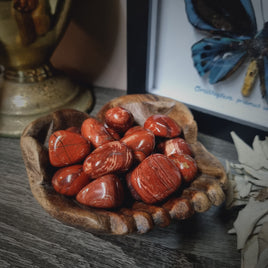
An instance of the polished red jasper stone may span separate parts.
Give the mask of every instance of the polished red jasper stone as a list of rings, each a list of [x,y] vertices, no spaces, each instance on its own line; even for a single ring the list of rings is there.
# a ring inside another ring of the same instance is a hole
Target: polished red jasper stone
[[[121,142],[125,143],[127,146],[133,150],[135,159],[139,161],[140,162],[153,152],[155,145],[155,137],[153,133],[149,130],[147,130],[142,127],[133,127],[126,132],[124,136],[121,140]]]
[[[137,193],[133,187],[131,183],[131,176],[132,172],[128,172],[125,177],[128,189],[129,189],[131,195],[135,200],[140,201],[141,199],[139,195]]]
[[[84,137],[92,143],[95,148],[96,148],[106,143],[110,142],[114,140],[113,138],[103,124],[96,119],[94,118],[87,118],[82,124],[81,129],[81,133],[83,137]]]
[[[116,175],[112,174],[107,174],[91,182],[86,186],[77,194],[76,198],[79,203],[89,206],[99,208],[115,208],[119,206],[123,203],[124,197],[124,190],[122,184],[120,180]]]
[[[124,134],[124,136],[128,136],[131,135],[137,131],[145,129],[144,128],[144,127],[137,125],[135,126],[134,126],[128,129]]]
[[[55,132],[50,136],[49,141],[49,149],[48,147],[50,163],[54,166],[61,167],[78,163],[84,160],[86,156],[90,153],[90,143],[81,136],[80,134],[64,130],[60,130]]]
[[[183,138],[178,137],[172,139],[166,140],[160,143],[157,147],[158,151],[168,156],[175,153],[181,153],[185,154],[192,155],[192,151],[189,145]]]
[[[132,150],[122,143],[118,141],[112,141],[114,142],[107,143],[95,149],[85,160],[83,166],[84,171],[92,178],[97,178],[103,175],[116,172],[124,172],[128,170],[132,164],[133,160],[133,155]]]
[[[117,132],[113,129],[108,126],[109,125],[104,124],[105,127],[108,132],[113,138],[115,140],[120,140],[121,138],[121,137],[118,132]]]
[[[76,133],[81,134],[81,129],[77,127],[73,126],[74,127],[70,127],[64,130]]]
[[[153,115],[147,118],[147,119],[144,124],[144,128],[151,130],[155,136],[170,138],[178,137],[181,133],[181,128],[177,123],[175,120],[168,116],[167,115],[157,114],[158,115]]]
[[[105,114],[105,121],[108,126],[112,128],[116,131],[120,133],[122,133],[129,129],[133,124],[134,122],[134,118],[131,112],[119,106],[115,107],[114,107],[107,110]]]
[[[171,194],[178,189],[181,183],[181,175],[179,170],[175,164],[167,157],[161,154],[152,154],[140,163],[132,172],[130,181],[132,186],[137,193],[144,202],[150,204],[155,203],[161,201],[166,198]]]
[[[183,179],[184,181],[189,182],[193,180],[196,176],[198,171],[198,167],[195,160],[190,155],[184,154],[173,154],[167,157],[170,159],[176,164],[180,171]]]
[[[81,165],[71,165],[73,166],[64,167],[58,170],[54,175],[52,179],[52,184],[55,190],[60,193],[69,196],[73,196],[77,194],[80,190],[90,182],[90,178],[87,174],[83,172],[83,166]]]

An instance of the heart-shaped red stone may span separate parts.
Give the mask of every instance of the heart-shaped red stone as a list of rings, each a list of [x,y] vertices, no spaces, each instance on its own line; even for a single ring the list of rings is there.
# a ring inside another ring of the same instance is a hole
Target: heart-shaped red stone
[[[124,136],[120,141],[127,145],[127,146],[133,150],[135,159],[139,161],[140,162],[150,155],[154,149],[155,145],[155,138],[154,134],[150,131],[145,129],[144,128],[139,126],[135,126],[127,131]]]
[[[107,110],[105,114],[105,121],[108,126],[116,131],[120,133],[124,133],[126,131],[132,126],[134,122],[134,118],[131,112],[119,106],[115,107],[114,107]]]
[[[181,153],[185,154],[192,155],[192,151],[189,144],[182,138],[178,137],[177,138],[169,139],[162,142],[157,146],[157,148],[159,152],[164,154],[167,156],[177,153],[177,154]]]
[[[181,183],[181,175],[179,170],[175,164],[167,157],[161,154],[152,154],[140,163],[132,172],[130,181],[132,186],[137,193],[144,202],[150,204],[155,203],[161,201],[167,197],[172,193],[178,189]]]
[[[110,142],[114,140],[112,136],[110,135],[108,131],[103,124],[96,119],[94,118],[87,118],[83,123],[81,127],[81,133],[83,137],[90,141],[92,145],[96,148],[106,143]]]
[[[158,114],[148,117],[144,124],[144,128],[147,129],[151,130],[155,136],[170,138],[178,137],[181,133],[181,128],[174,119],[166,115]]]
[[[84,160],[86,156],[90,153],[90,143],[83,138],[80,134],[69,131],[60,130],[55,132],[50,136],[49,141],[49,155],[50,163],[54,166],[61,167],[78,163]]]
[[[119,178],[115,175],[111,174],[107,174],[91,182],[86,186],[77,194],[76,198],[79,203],[89,206],[99,208],[113,208],[117,207],[121,205],[124,199],[124,190],[121,182]]]
[[[128,170],[132,164],[133,160],[133,154],[130,148],[128,148],[125,144],[118,141],[114,141],[105,144],[95,149],[85,160],[83,166],[84,171],[92,178],[97,178],[106,174],[117,172],[124,172]]]
[[[52,179],[52,184],[55,190],[60,193],[65,195],[72,196],[76,195],[80,190],[90,182],[90,179],[88,175],[83,172],[83,166],[81,165],[71,165],[73,166],[64,167],[58,170],[54,175]]]
[[[193,180],[196,177],[198,170],[197,164],[195,160],[190,155],[184,154],[173,154],[169,156],[168,156],[176,165],[179,169],[181,173],[182,177],[184,181],[189,182]]]

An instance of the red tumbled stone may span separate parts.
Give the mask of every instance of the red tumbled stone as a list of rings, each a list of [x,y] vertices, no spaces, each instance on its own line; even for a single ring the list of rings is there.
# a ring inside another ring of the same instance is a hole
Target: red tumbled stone
[[[196,176],[198,171],[198,168],[196,162],[190,155],[184,154],[173,154],[167,157],[170,159],[176,164],[180,171],[183,179],[184,181],[189,182],[193,180]]]
[[[70,127],[64,130],[76,133],[81,134],[81,129],[77,127],[73,127],[75,126],[71,127]]]
[[[132,163],[133,159],[133,154],[131,150],[124,144],[118,141],[112,141],[114,142],[107,143],[95,149],[85,160],[83,166],[84,171],[92,178],[97,178],[103,175],[116,172],[123,172],[127,171],[130,167]]]
[[[111,173],[101,177],[91,182],[86,186],[77,194],[76,198],[79,203],[89,206],[93,207],[102,208],[113,208],[117,207],[121,205],[124,199],[124,190],[121,182],[119,178]]]
[[[172,139],[166,140],[160,143],[157,147],[157,148],[159,151],[167,156],[171,155],[175,153],[181,153],[185,154],[192,155],[192,153],[191,149],[189,145],[183,138],[178,137]]]
[[[144,128],[144,127],[137,125],[135,126],[134,126],[128,129],[124,134],[124,136],[128,136],[131,135],[136,132],[140,130],[143,130]]]
[[[131,184],[131,173],[133,172],[128,172],[126,175],[125,179],[126,179],[127,186],[129,190],[131,195],[135,200],[140,201],[141,199],[140,197],[135,190]]]
[[[115,130],[111,128],[106,124],[104,124],[105,127],[108,132],[113,138],[115,140],[120,140],[121,137],[120,136]]]
[[[150,204],[155,203],[161,201],[167,197],[172,193],[178,189],[181,183],[181,175],[176,165],[169,159],[165,156],[161,154],[152,154],[140,163],[132,172],[130,181],[132,186],[137,193],[144,202]]]
[[[135,159],[139,161],[140,162],[150,155],[154,149],[155,145],[155,137],[153,133],[149,130],[144,129],[143,127],[137,126],[128,130],[120,141],[124,143],[130,148],[133,150]]]
[[[105,114],[105,121],[108,126],[116,131],[120,133],[122,133],[129,129],[133,124],[134,122],[134,118],[131,112],[119,106],[115,107],[114,107],[107,110]]]
[[[177,123],[177,122],[167,115],[157,114],[158,115],[153,115],[147,118],[147,119],[144,124],[144,128],[147,129],[151,130],[155,136],[170,138],[178,137],[181,133],[181,128]]]
[[[90,143],[84,139],[81,135],[73,132],[62,130],[60,130],[55,132],[50,136],[49,141],[49,149],[48,147],[50,163],[54,166],[61,167],[78,163],[84,160],[86,156],[90,153]]]
[[[52,184],[55,190],[60,193],[65,195],[72,196],[76,195],[80,190],[90,182],[90,180],[89,176],[84,173],[83,170],[83,166],[81,165],[71,165],[73,166],[64,167],[58,170],[54,175],[52,179]]]
[[[84,137],[92,143],[95,148],[96,148],[106,143],[110,142],[114,140],[112,136],[110,135],[108,131],[103,124],[96,119],[92,118],[87,118],[83,123],[81,127],[81,133],[83,137]]]

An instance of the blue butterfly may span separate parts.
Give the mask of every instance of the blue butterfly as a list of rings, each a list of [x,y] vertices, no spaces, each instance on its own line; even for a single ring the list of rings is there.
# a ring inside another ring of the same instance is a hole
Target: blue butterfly
[[[250,59],[249,65],[242,89],[242,94],[247,97],[252,90],[256,77],[259,76],[260,80],[260,87],[262,96],[268,101],[268,22],[265,22],[262,30],[258,32],[255,14],[251,0],[185,0],[186,11],[189,22],[196,28],[210,34],[210,36],[199,41],[192,46],[192,57],[196,68],[200,76],[204,76],[208,72],[209,81],[212,85],[226,79],[236,71],[246,59]]]

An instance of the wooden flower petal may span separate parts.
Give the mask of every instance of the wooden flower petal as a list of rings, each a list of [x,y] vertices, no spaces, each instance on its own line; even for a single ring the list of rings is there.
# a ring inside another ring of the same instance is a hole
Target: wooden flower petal
[[[194,214],[194,208],[191,201],[190,200],[191,198],[180,197],[178,198],[172,198],[166,202],[163,206],[169,213],[172,219],[176,219],[181,220],[186,219],[190,217]]]
[[[139,234],[145,233],[152,229],[154,225],[153,220],[150,214],[146,212],[142,211],[139,211],[131,209],[124,208],[120,210],[120,213],[122,213],[127,216],[133,218],[134,222],[135,220],[136,229],[137,233],[141,233]]]
[[[208,210],[211,206],[211,202],[208,197],[206,193],[195,188],[191,187],[184,189],[182,196],[183,197],[190,200],[190,201],[193,205],[195,211],[198,212],[203,212]]]
[[[204,146],[199,142],[195,142],[197,143],[191,144],[191,148],[193,152],[195,161],[197,162],[198,167],[199,171],[203,174],[209,175],[217,178],[222,188],[225,189],[227,188],[227,183],[228,179],[223,167],[219,160],[206,150]]]
[[[208,175],[202,175],[195,179],[191,185],[193,187],[202,191],[205,191],[208,197],[212,204],[218,206],[223,203],[223,202],[225,199],[225,195],[221,187],[220,186],[219,182],[212,177]]]
[[[159,226],[161,227],[165,227],[169,225],[171,220],[171,219],[168,213],[164,208],[152,205],[146,204],[142,202],[135,202],[132,208],[136,211],[142,211],[147,213],[151,215],[153,219],[154,224]]]

